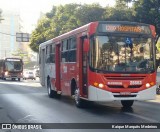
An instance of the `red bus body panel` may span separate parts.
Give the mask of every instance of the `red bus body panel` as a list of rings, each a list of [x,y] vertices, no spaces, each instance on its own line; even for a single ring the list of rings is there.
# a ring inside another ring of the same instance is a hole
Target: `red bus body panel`
[[[89,87],[92,87],[114,94],[115,93],[127,92],[130,93],[137,93],[151,88],[153,85],[155,88],[156,82],[156,72],[148,74],[130,74],[124,73],[126,74],[116,73],[97,73],[90,70],[89,65],[87,65],[87,86],[86,90],[87,92],[85,93],[83,81],[84,81],[83,74],[83,53],[84,55],[82,43],[83,44],[81,37],[82,38],[85,34],[88,38],[92,35],[96,33],[99,22],[92,22],[79,28],[59,36],[51,40],[56,45],[55,62],[55,71],[51,71],[56,73],[56,77],[51,79],[52,81],[52,85],[56,87],[56,91],[60,91],[65,95],[72,95],[71,83],[73,79],[74,81],[75,79],[77,87],[80,89],[80,96],[85,99],[88,99],[89,94],[88,92]],[[76,57],[76,62],[71,63],[65,62],[61,62],[61,49],[62,41],[67,38],[72,37],[70,36],[75,36],[77,45],[76,43],[77,48]],[[154,26],[150,26],[153,38],[155,37],[155,30]],[[104,86],[105,87],[101,88],[97,85],[97,86],[94,84],[103,84]],[[150,88],[146,88],[147,83],[151,84]],[[137,82],[141,82],[143,84],[136,84]]]

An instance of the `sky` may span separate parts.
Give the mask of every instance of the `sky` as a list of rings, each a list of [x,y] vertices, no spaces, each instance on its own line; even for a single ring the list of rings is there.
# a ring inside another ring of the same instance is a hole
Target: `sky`
[[[83,3],[89,4],[94,3],[98,3],[102,6],[104,6],[104,7],[108,5],[113,6],[115,4],[115,0],[0,0],[0,8],[3,11],[7,10],[8,11],[15,11],[20,13],[20,16],[22,20],[23,27],[24,32],[32,33],[30,32],[35,28],[41,12],[44,13],[49,12],[52,8],[53,4],[55,6],[62,5],[70,3],[72,3],[85,4]],[[3,17],[3,14],[2,15]]]

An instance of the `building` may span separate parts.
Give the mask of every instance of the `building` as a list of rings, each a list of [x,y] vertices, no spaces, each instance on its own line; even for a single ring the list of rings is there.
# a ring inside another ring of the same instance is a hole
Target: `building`
[[[22,48],[21,43],[22,42],[16,42],[16,33],[19,32],[17,33],[21,32],[21,21],[19,13],[15,12],[11,11],[13,12],[3,10],[2,13],[2,18],[5,19],[1,21],[0,26],[0,58],[8,57],[12,57],[12,52],[13,52],[17,50]]]

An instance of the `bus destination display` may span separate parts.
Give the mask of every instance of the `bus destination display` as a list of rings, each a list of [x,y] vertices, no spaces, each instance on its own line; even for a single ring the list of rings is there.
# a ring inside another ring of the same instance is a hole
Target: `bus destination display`
[[[129,25],[115,24],[100,24],[99,27],[98,31],[101,32],[119,32],[117,33],[122,32],[127,33],[125,32],[130,33],[135,33],[146,34],[150,34],[150,30],[148,26],[134,25]]]

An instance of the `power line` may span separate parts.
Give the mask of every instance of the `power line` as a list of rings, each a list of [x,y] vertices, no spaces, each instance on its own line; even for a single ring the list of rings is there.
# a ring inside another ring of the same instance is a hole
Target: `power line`
[[[2,34],[12,36],[17,36],[15,35],[14,35],[6,33],[0,32],[0,34]]]

